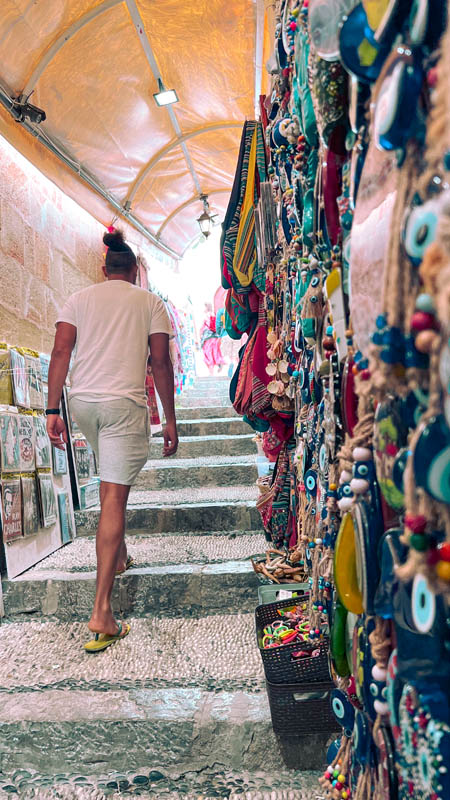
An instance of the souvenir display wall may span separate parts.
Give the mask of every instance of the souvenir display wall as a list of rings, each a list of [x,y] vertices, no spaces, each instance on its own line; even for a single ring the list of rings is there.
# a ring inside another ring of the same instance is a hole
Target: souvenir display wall
[[[53,461],[54,474],[63,475],[68,475],[71,485],[73,501],[75,508],[84,510],[99,503],[100,480],[97,476],[98,471],[95,454],[91,446],[72,417],[67,387],[63,389],[62,406],[62,414],[65,421],[69,440],[67,447],[64,451],[58,451],[54,448]]]
[[[52,449],[46,432],[45,407],[49,358],[27,349],[9,347],[5,344],[0,344],[0,454],[2,539],[8,576],[13,578],[74,537],[75,530],[70,482],[67,472],[66,452]]]
[[[232,339],[248,334],[230,390],[233,405],[261,435],[263,451],[275,464],[273,477],[261,479],[258,505],[270,547],[265,560],[254,565],[261,578],[296,594],[297,600],[279,600],[257,608],[257,630],[276,732],[294,736],[317,725],[317,706],[301,685],[315,684],[327,691],[328,673],[317,672],[324,648],[329,651],[333,684],[329,700],[340,734],[327,753],[328,767],[321,781],[321,793],[330,798],[443,800],[450,796],[450,453],[450,41],[445,0],[364,0],[278,0],[275,46],[269,65],[272,78],[271,95],[261,99],[261,122],[245,122],[236,175],[221,241],[223,286],[227,288],[226,327]],[[298,684],[297,723],[293,722],[287,695],[276,705],[284,684]]]
[[[175,385],[176,394],[180,394],[183,389],[193,385],[196,373],[195,364],[195,331],[192,313],[184,310],[177,309],[171,301],[164,298],[165,305],[171,321],[174,332],[174,338],[171,343],[171,350],[174,369]]]

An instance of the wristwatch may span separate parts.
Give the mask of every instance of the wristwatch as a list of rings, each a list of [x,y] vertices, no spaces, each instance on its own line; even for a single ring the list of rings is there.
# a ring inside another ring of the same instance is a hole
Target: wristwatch
[[[60,409],[58,408],[49,408],[45,410],[45,415],[55,415],[53,414],[59,415],[60,413]]]

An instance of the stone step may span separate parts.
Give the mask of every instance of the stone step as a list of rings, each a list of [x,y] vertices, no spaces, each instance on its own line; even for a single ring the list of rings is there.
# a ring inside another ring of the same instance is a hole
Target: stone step
[[[187,564],[199,564],[203,565],[247,560],[257,554],[266,552],[266,541],[264,535],[257,532],[236,530],[228,532],[214,531],[201,536],[197,533],[159,534],[144,535],[138,533],[127,538],[128,553],[134,560],[133,569],[139,569],[165,565],[169,567],[182,561]],[[96,567],[95,537],[80,537],[51,554],[26,572],[22,577],[26,579],[32,579],[44,572],[52,571],[72,573],[94,572]]]
[[[147,534],[151,533],[172,532],[185,532],[194,531],[200,534],[206,532],[220,530],[250,530],[257,531],[261,530],[261,519],[253,501],[235,501],[231,502],[212,502],[184,503],[177,505],[168,506],[157,505],[129,506],[127,510],[127,530],[129,534],[139,531]],[[100,510],[96,508],[75,512],[75,518],[78,536],[94,535],[97,528]],[[232,490],[237,487],[227,487]]]
[[[149,462],[139,475],[133,488],[138,490],[143,489],[180,488],[184,487],[254,485],[258,475],[255,462],[255,456],[237,456],[227,458],[228,463],[221,463],[221,458],[197,459],[181,459],[175,463],[176,459],[157,460],[153,462]],[[208,463],[204,464],[205,459]]]
[[[208,487],[199,485],[194,488],[190,487],[149,490],[138,489],[134,486],[130,492],[128,504],[129,509],[145,507],[175,507],[179,505],[194,504],[204,504],[222,502],[232,504],[239,502],[249,502],[256,501],[258,494],[258,488],[254,485],[216,486]]]
[[[176,414],[178,420],[205,418],[230,418],[235,419],[239,418],[236,412],[232,406],[214,406],[210,405],[197,407],[193,405],[185,408],[176,407]]]
[[[216,395],[212,396],[200,393],[192,397],[192,396],[180,397],[176,402],[176,408],[187,409],[193,407],[230,407],[230,400],[228,395]]]
[[[115,613],[121,617],[155,615],[174,616],[182,614],[186,616],[199,616],[203,614],[221,614],[255,610],[258,582],[249,560],[233,560],[214,563],[183,562],[182,554],[175,565],[159,564],[153,566],[132,568],[115,580],[112,601]],[[65,621],[89,619],[94,600],[96,571],[68,571],[44,568],[28,572],[12,580],[3,579],[5,613],[8,620],[28,620],[45,617]]]
[[[35,620],[28,623],[12,622],[0,627],[0,651],[4,668],[0,677],[0,699],[7,693],[28,693],[37,689],[75,689],[79,691],[106,687],[110,690],[196,688],[203,691],[236,690],[254,691],[265,687],[262,661],[257,647],[253,613],[222,614],[193,618],[182,617],[179,613],[169,618],[130,617],[128,621],[131,627],[129,635],[121,642],[106,650],[99,659],[85,652],[83,645],[91,636],[84,621],[70,622]],[[257,603],[257,592],[251,591],[254,609]]]
[[[236,417],[235,419],[218,417],[220,418],[189,419],[178,421],[178,430],[179,436],[190,436],[229,435],[234,435],[247,434],[252,431],[248,424],[244,422],[242,418]]]
[[[176,454],[176,458],[191,458],[215,455],[245,455],[256,454],[256,446],[253,440],[255,434],[234,435],[206,436],[182,437],[180,438],[178,450]],[[151,453],[152,459],[163,458],[163,442],[159,437],[153,437],[151,444]]]
[[[0,774],[0,800],[6,800],[19,795],[27,800],[34,798],[40,800],[104,800],[108,797],[114,800],[120,800],[125,796],[139,796],[146,800],[212,800],[218,797],[228,800],[323,800],[318,794],[320,772],[292,770],[283,769],[280,765],[275,771],[235,771],[215,768],[210,770],[192,771],[188,772],[162,766],[158,769],[151,769],[147,764],[141,770],[130,772],[111,772],[93,776],[80,776],[75,773],[59,774],[55,776],[28,769],[16,770],[11,774],[15,777]],[[2,785],[6,785],[8,792],[2,792]]]
[[[3,696],[0,711],[0,760],[11,771],[19,769],[36,770],[43,774],[67,773],[79,776],[121,771],[129,774],[145,767],[149,776],[149,765],[162,776],[169,774],[179,777],[176,788],[181,792],[189,786],[183,782],[183,774],[220,768],[222,772],[230,770],[259,770],[263,763],[268,775],[280,769],[281,755],[272,729],[267,699],[264,692],[225,691],[211,692],[195,689],[175,688],[171,689],[136,689],[104,691],[47,689],[39,692]],[[310,769],[322,762],[327,736],[307,736],[299,750],[299,764]]]

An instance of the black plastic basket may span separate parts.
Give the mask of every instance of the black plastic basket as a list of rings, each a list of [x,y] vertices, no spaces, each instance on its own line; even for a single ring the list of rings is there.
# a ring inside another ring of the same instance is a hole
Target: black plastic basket
[[[329,638],[325,637],[321,640],[309,642],[296,642],[278,647],[265,649],[261,647],[263,635],[263,629],[277,618],[281,619],[277,613],[278,609],[295,605],[299,601],[295,598],[258,606],[255,611],[256,631],[258,644],[264,667],[266,679],[274,684],[318,683],[327,682],[331,680],[329,665]],[[300,658],[295,658],[292,654],[300,650],[307,651],[318,651],[320,655]]]
[[[328,681],[320,683],[307,683],[283,685],[279,685],[266,681],[266,684],[274,732],[281,737],[299,737],[310,734],[331,734],[340,730],[330,705],[330,691],[334,688],[334,684]]]

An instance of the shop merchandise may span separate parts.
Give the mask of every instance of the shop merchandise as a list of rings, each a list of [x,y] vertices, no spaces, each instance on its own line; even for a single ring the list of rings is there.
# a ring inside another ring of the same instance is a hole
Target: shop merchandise
[[[17,349],[11,348],[10,353],[10,359],[12,375],[12,381],[14,400],[15,405],[22,408],[30,408],[30,392],[26,360],[23,352]]]
[[[12,348],[2,342],[0,346],[0,396],[5,402],[0,405],[0,463],[1,485],[2,541],[8,577],[15,577],[72,538],[75,530],[74,524],[71,482],[68,467],[66,449],[53,452],[47,435],[44,409],[48,371],[49,357],[21,347]],[[65,513],[64,519],[56,501],[55,490],[66,492]]]
[[[22,515],[21,484],[19,478],[10,478],[2,480],[2,526],[4,541],[10,542],[22,536]]]
[[[249,334],[229,390],[234,407],[260,435],[265,455],[275,464],[272,477],[260,479],[259,509],[270,547],[266,561],[254,566],[266,581],[308,581],[310,596],[305,629],[328,637],[332,679],[331,706],[341,734],[328,752],[329,766],[321,781],[321,793],[336,800],[444,800],[450,793],[450,399],[450,232],[450,38],[445,0],[409,3],[389,0],[277,0],[271,92],[261,99],[261,121],[244,124],[236,175],[221,238],[222,284],[226,290],[226,330],[233,339]],[[262,654],[285,649],[268,625]],[[281,633],[287,638],[294,635],[289,625]]]
[[[18,417],[18,434],[19,450],[20,472],[27,472],[33,471],[35,467],[35,446],[34,442],[35,436],[35,428],[33,422],[33,416],[30,414],[20,414]]]
[[[13,413],[3,412],[0,417],[1,460],[1,469],[3,473],[15,472],[19,472],[21,467],[20,458],[19,425],[19,417],[17,413]]]
[[[62,543],[64,544],[72,541],[75,536],[75,532],[73,522],[69,498],[69,493],[66,491],[58,491],[57,496],[60,522],[61,526],[61,533]]]
[[[57,511],[55,493],[51,474],[40,473],[38,476],[38,483],[41,514],[41,522],[43,527],[45,528],[49,527],[55,523],[57,519]]]
[[[33,475],[29,476],[21,475],[21,481],[22,503],[22,528],[24,537],[33,535],[38,532],[40,524],[39,508],[37,490],[36,479]]]

